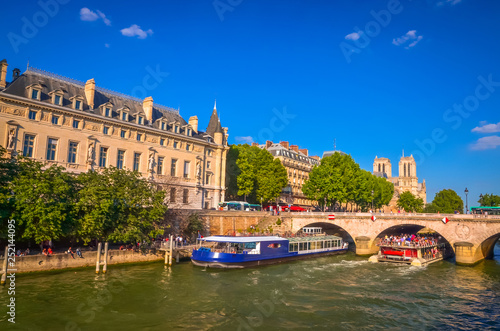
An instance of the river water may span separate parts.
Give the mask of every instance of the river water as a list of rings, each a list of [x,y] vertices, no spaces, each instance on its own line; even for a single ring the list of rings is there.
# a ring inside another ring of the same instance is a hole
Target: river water
[[[326,257],[258,268],[237,270],[205,270],[185,262],[166,269],[162,263],[110,266],[108,275],[96,275],[94,270],[89,269],[22,275],[16,279],[16,324],[8,323],[6,314],[9,297],[6,288],[0,289],[0,330],[270,330],[288,330],[303,329],[326,330],[431,330],[435,329],[474,330],[500,330],[500,247],[497,242],[494,260],[487,260],[473,267],[458,267],[451,261],[443,261],[422,268],[389,264],[372,264],[350,252],[346,255]]]

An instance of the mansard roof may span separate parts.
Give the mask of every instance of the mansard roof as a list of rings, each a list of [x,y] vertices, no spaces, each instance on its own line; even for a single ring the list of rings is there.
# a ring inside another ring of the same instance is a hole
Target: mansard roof
[[[85,83],[72,79],[31,67],[6,87],[2,92],[23,97],[26,97],[26,87],[34,84],[38,84],[42,87],[40,99],[41,102],[51,103],[51,98],[48,94],[54,90],[59,89],[64,92],[62,106],[70,108],[72,106],[71,97],[80,96],[84,97],[82,110],[95,114],[99,114],[99,107],[109,102],[113,104],[113,110],[116,111],[122,108],[126,108],[130,109],[130,115],[134,117],[140,114],[145,115],[142,104],[142,100],[131,96],[98,87],[95,88],[94,101],[94,109],[90,109],[85,96]],[[153,104],[153,123],[162,118],[169,122],[179,122],[180,126],[188,124],[180,115],[178,110],[165,106]]]

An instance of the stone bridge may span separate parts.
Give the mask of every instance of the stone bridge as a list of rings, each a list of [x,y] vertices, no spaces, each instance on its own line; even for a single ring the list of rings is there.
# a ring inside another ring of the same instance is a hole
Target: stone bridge
[[[334,213],[335,219],[329,221],[329,213],[284,213],[280,216],[270,216],[264,212],[199,211],[200,216],[204,219],[211,234],[226,234],[231,230],[242,230],[259,223],[263,224],[262,228],[275,223],[279,217],[282,223],[278,230],[296,233],[306,226],[321,226],[328,234],[336,234],[355,244],[356,255],[367,255],[376,253],[378,249],[375,243],[387,234],[415,233],[424,228],[434,230],[448,242],[453,250],[458,264],[474,264],[485,258],[492,258],[495,243],[500,237],[500,216],[492,216],[477,218],[472,215],[418,214],[375,214],[376,220],[372,222],[370,213]],[[442,221],[443,217],[448,217],[449,221],[446,225]]]

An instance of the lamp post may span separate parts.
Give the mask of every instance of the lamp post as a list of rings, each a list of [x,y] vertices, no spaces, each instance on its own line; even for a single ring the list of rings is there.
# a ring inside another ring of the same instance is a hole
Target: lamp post
[[[372,201],[371,200],[372,203],[372,213],[373,211],[373,204],[374,190],[371,191]]]
[[[467,198],[468,192],[469,192],[467,188],[466,187],[464,192],[466,197],[466,205],[465,214],[468,214],[468,196]]]

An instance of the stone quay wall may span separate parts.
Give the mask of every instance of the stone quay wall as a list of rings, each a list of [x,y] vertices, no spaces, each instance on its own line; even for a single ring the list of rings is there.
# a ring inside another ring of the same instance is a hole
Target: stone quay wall
[[[48,256],[42,254],[22,256],[15,257],[15,265],[16,273],[22,273],[65,269],[85,267],[96,267],[97,251],[83,251],[83,258],[79,258],[76,254],[74,260],[69,254],[63,253],[58,253]],[[159,261],[164,260],[164,252],[158,251],[144,253],[126,250],[108,250],[108,267],[115,264]],[[104,254],[101,254],[101,263],[104,258]],[[0,261],[1,266],[3,262],[3,257]]]

